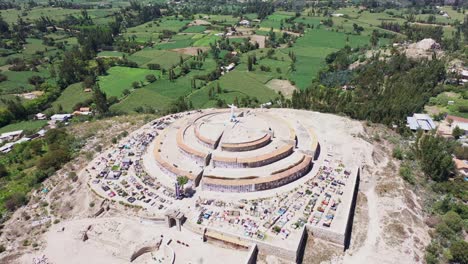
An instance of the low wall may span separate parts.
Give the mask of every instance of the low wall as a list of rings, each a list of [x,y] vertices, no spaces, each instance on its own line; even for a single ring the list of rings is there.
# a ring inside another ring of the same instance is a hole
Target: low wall
[[[245,264],[255,264],[257,263],[258,249],[256,245],[254,243],[249,250],[248,255],[246,259]]]
[[[346,202],[341,205],[344,207],[338,210],[345,210],[346,214],[345,220],[344,227],[334,227],[332,223],[331,228],[327,228],[318,226],[307,225],[307,229],[311,232],[313,236],[336,244],[342,246],[344,250],[348,248],[350,239],[353,221],[356,204],[356,200],[358,191],[360,176],[360,169],[358,168],[354,175],[351,179],[349,191],[351,192],[350,197]]]

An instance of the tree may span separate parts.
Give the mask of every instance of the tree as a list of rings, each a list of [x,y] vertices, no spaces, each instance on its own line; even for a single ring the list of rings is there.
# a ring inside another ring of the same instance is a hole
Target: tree
[[[108,109],[107,97],[105,93],[101,91],[101,90],[98,83],[94,86],[93,93],[93,101],[96,106],[96,110],[99,114],[103,114],[107,113]]]
[[[253,60],[251,56],[248,56],[248,66],[247,64],[248,68],[248,71],[252,71],[253,69]]]
[[[187,176],[178,176],[177,178],[177,182],[179,186],[183,187],[186,183],[187,185],[188,180]]]
[[[457,126],[453,129],[452,134],[452,136],[456,139],[458,139],[465,134],[464,131],[465,130],[463,130]]]
[[[454,263],[468,263],[468,242],[461,240],[455,242],[450,246],[450,250],[452,257],[451,261]]]
[[[448,141],[438,136],[428,135],[423,135],[422,133],[418,133],[416,141],[414,145],[414,149],[416,156],[421,164],[423,172],[433,180],[440,182],[445,181],[448,179],[454,168],[454,165],[451,154],[451,150]]]
[[[377,30],[373,30],[370,40],[370,42],[372,46],[372,47],[376,47],[378,45],[379,39],[379,34]]]
[[[132,88],[136,89],[139,88],[140,88],[140,83],[138,81],[134,81],[133,83],[132,81]]]
[[[8,176],[8,172],[4,164],[2,163],[0,163],[0,178],[2,178]]]
[[[27,203],[27,198],[25,194],[19,193],[14,193],[8,197],[5,202],[5,206],[10,212],[14,211],[18,208]]]

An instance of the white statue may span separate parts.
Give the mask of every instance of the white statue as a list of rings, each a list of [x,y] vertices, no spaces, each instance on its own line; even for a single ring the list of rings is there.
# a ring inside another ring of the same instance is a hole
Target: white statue
[[[230,118],[230,122],[234,122],[238,121],[236,119],[236,117],[234,113],[234,109],[238,108],[233,104],[229,105],[228,103],[228,105],[231,109]]]

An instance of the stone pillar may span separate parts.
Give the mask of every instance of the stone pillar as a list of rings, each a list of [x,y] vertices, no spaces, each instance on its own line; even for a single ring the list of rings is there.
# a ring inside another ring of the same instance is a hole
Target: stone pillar
[[[180,218],[176,218],[176,224],[178,231],[181,231],[181,218],[179,217]]]
[[[165,218],[166,223],[168,228],[171,228],[171,217],[168,215],[166,215]]]

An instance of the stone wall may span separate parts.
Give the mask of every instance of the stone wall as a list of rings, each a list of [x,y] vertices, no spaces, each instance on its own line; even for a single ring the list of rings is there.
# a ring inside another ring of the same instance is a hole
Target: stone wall
[[[256,245],[254,243],[249,250],[248,255],[246,259],[245,264],[255,264],[257,263],[258,249]]]
[[[354,175],[355,176],[350,176],[351,184],[348,191],[353,192],[349,195],[349,199],[342,203],[343,208],[338,209],[341,210],[345,210],[346,213],[345,222],[343,223],[344,227],[340,226],[333,226],[333,225],[329,228],[318,226],[307,225],[307,229],[311,232],[313,236],[336,244],[342,246],[345,250],[349,245],[349,241],[351,234],[357,195],[359,185],[360,175],[360,170],[358,167]]]

